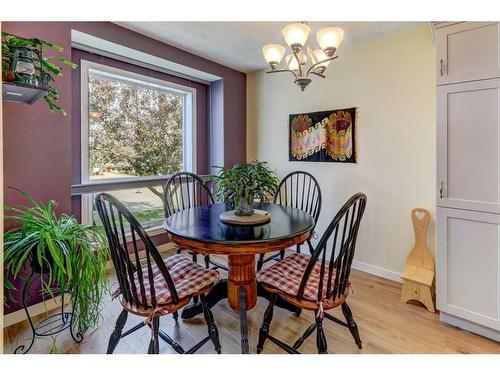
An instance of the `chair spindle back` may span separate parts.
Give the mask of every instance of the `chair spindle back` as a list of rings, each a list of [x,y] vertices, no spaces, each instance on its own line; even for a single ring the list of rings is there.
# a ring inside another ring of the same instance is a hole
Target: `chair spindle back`
[[[322,199],[320,186],[315,178],[310,173],[303,171],[294,171],[285,176],[280,183],[274,197],[274,203],[296,208],[306,212],[312,216],[317,223],[320,214]]]
[[[166,266],[156,247],[141,225],[126,207],[112,195],[105,193],[96,195],[95,201],[96,207],[104,227],[109,244],[111,258],[115,269],[121,293],[127,303],[138,308],[157,307],[154,279],[153,265],[155,264],[165,279],[174,305],[179,302],[177,291]],[[139,240],[144,244],[146,256],[142,264],[139,255],[138,244]],[[146,299],[146,289],[149,289],[150,301]],[[125,231],[126,223],[130,227],[129,231]]]
[[[200,206],[213,204],[214,202],[212,194],[207,186],[200,177],[195,174],[188,172],[181,172],[172,176],[168,179],[164,189],[164,208],[166,217],[167,217],[179,211],[189,208]]]
[[[321,302],[323,298],[336,300],[335,299],[342,296],[349,284],[349,279],[360,223],[366,206],[367,198],[365,194],[358,193],[354,195],[343,205],[327,228],[317,245],[306,268],[297,295],[297,299],[301,300],[303,296],[305,287],[317,261],[321,261],[318,290],[318,301]],[[327,272],[326,285],[324,285],[325,274]]]

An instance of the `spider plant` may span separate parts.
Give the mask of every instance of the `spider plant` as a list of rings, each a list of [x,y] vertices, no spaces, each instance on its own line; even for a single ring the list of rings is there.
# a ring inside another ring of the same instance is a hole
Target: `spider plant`
[[[217,174],[210,177],[215,183],[216,188],[215,193],[216,197],[232,203],[235,210],[235,214],[241,216],[247,216],[253,213],[252,206],[255,198],[259,198],[262,202],[267,201],[269,197],[274,195],[278,184],[278,180],[273,171],[266,166],[267,162],[260,162],[255,160],[250,163],[242,163],[236,164],[231,168],[220,167],[216,166],[219,170]]]
[[[42,299],[46,296],[54,298],[57,293],[68,293],[74,306],[75,324],[80,331],[98,324],[101,317],[100,310],[100,303],[107,286],[105,269],[107,260],[107,249],[105,236],[102,228],[91,225],[79,224],[74,217],[64,214],[58,216],[55,212],[56,205],[55,201],[50,200],[45,204],[38,202],[28,194],[15,188],[31,205],[28,206],[5,207],[5,211],[9,213],[4,218],[12,220],[12,224],[4,234],[4,263],[5,273],[4,282],[7,288],[15,289],[14,285],[8,281],[7,277],[18,277],[22,268],[28,263],[39,275],[42,287]]]

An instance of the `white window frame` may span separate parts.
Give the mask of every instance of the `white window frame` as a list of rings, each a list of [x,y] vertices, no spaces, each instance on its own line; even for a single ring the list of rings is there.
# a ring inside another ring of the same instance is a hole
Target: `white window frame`
[[[81,184],[86,184],[110,182],[120,182],[125,181],[129,182],[140,181],[148,177],[132,177],[108,179],[90,180],[89,175],[89,141],[88,100],[89,92],[88,81],[89,75],[92,71],[97,72],[104,77],[109,77],[111,79],[167,92],[173,92],[183,97],[183,170],[192,172],[196,171],[196,89],[192,87],[182,85],[157,79],[114,67],[93,62],[86,60],[81,60],[81,71],[80,75],[81,91]],[[92,223],[93,205],[92,198],[93,194],[82,194],[81,198],[82,210],[81,218],[82,222],[88,224]],[[167,178],[170,176],[155,176]]]

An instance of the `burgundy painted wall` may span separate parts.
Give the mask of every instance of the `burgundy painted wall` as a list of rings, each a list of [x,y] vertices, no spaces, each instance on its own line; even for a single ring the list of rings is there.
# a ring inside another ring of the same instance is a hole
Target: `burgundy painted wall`
[[[21,198],[18,193],[6,187],[10,186],[17,187],[32,194],[35,198],[44,201],[55,199],[59,202],[58,211],[67,213],[71,212],[70,190],[71,180],[71,162],[70,145],[71,123],[71,75],[66,69],[66,74],[56,78],[56,85],[61,94],[60,104],[69,113],[66,117],[59,113],[51,113],[44,100],[40,100],[30,106],[11,102],[3,101],[4,167],[5,204],[12,205],[26,202]],[[3,31],[20,36],[30,37],[35,36],[51,41],[65,48],[64,57],[71,59],[69,23],[31,22],[2,22]]]
[[[72,108],[73,100],[79,100],[73,89],[72,74],[65,68],[63,76],[56,78],[56,85],[61,95],[59,102],[66,109],[68,116],[57,113],[50,113],[45,102],[40,100],[31,106],[3,101],[4,167],[4,185],[17,187],[30,193],[37,199],[43,201],[54,198],[58,203],[57,212],[72,213],[71,183],[75,181],[74,167],[80,162],[74,159],[71,146],[72,140],[72,126],[79,123],[78,115],[73,118]],[[49,40],[65,48],[63,57],[71,59],[71,30],[74,29],[156,56],[222,77],[223,84],[219,82],[209,88],[207,103],[218,105],[216,121],[224,121],[220,126],[209,125],[204,131],[210,135],[210,145],[206,144],[200,154],[210,155],[209,148],[217,147],[224,151],[222,157],[225,166],[246,160],[246,75],[242,73],[108,22],[2,22],[3,31],[25,37],[37,37]],[[15,192],[6,187],[4,199],[6,205],[26,204]],[[8,313],[19,309],[19,305],[12,304],[4,312]],[[211,164],[210,158],[204,164],[198,160],[199,165],[208,169]],[[213,93],[217,94],[217,101],[210,97]],[[203,138],[203,129],[200,129],[199,136]],[[199,168],[200,173],[206,172]]]

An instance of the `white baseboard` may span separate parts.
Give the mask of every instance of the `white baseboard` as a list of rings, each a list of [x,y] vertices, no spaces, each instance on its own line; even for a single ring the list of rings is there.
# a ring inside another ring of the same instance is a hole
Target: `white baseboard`
[[[61,306],[61,299],[56,297],[55,299],[51,299],[32,305],[28,307],[31,317],[37,316]],[[5,315],[4,316],[4,327],[8,327],[15,324],[27,319],[26,314],[24,309],[21,309]],[[170,255],[174,253],[175,246],[171,243],[166,243],[168,244],[161,245],[157,247],[160,254],[165,255]],[[108,261],[106,268],[108,270],[112,268],[112,262]],[[139,252],[140,257],[144,252]]]
[[[450,315],[441,311],[440,314],[440,320],[451,325],[458,327],[462,329],[494,340],[500,342],[500,332],[496,330],[466,320],[452,315]]]
[[[391,270],[361,262],[357,261],[352,261],[352,268],[361,271],[377,276],[397,282],[402,284],[402,281],[400,273]]]

